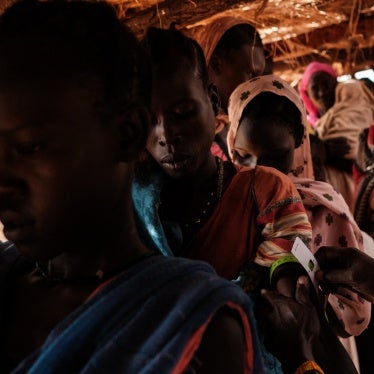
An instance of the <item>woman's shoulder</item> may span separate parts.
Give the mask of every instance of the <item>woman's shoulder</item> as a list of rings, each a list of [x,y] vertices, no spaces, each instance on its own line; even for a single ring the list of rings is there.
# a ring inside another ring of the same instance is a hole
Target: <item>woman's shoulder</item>
[[[296,177],[291,176],[290,178],[293,182],[297,188],[311,188],[309,189],[317,188],[322,191],[327,192],[336,192],[331,184],[328,183],[323,181],[315,180],[310,178],[306,178]]]
[[[343,197],[339,192],[335,190],[333,186],[327,182],[304,178],[292,178],[293,181],[298,191],[305,195],[312,196],[316,202],[323,202],[326,204],[330,203],[329,205],[338,203],[341,209],[349,212],[349,208]]]
[[[372,102],[374,99],[374,95],[365,86],[362,82],[353,79],[345,82],[339,83],[336,88],[336,96],[338,102],[345,101],[351,101],[349,100],[356,101],[360,99],[368,99]]]

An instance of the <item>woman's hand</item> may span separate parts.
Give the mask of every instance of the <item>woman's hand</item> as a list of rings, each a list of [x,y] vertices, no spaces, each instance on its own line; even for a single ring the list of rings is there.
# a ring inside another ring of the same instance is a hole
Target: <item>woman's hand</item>
[[[374,259],[368,256],[358,249],[352,248],[321,247],[315,255],[321,270],[316,274],[316,278],[325,294],[329,292],[334,293],[340,287],[345,287],[350,289],[366,300],[374,303]]]
[[[264,334],[265,344],[270,351],[277,356],[281,362],[284,369],[285,373],[293,373],[298,366],[302,363],[309,360],[313,360],[313,346],[318,338],[320,330],[320,325],[319,316],[316,308],[310,298],[310,282],[308,276],[300,276],[297,281],[294,297],[287,297],[275,291],[266,290],[262,290],[262,294],[264,301],[258,316],[260,320],[261,329]]]
[[[323,141],[324,144],[326,149],[327,157],[328,158],[343,158],[344,156],[348,154],[351,148],[348,142],[348,140],[344,137],[337,137],[335,138],[327,139]]]

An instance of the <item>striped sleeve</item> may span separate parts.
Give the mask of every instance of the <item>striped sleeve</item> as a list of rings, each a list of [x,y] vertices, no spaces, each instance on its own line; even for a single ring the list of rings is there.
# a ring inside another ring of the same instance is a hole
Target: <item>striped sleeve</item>
[[[268,183],[259,185],[255,184],[255,190],[259,211],[257,218],[257,223],[263,227],[262,232],[262,241],[258,247],[256,253],[255,262],[260,265],[270,267],[272,263],[281,257],[290,254],[295,238],[299,236],[308,247],[312,237],[312,229],[301,199],[291,180],[286,176],[280,173],[275,173],[275,169],[271,169],[270,175],[266,173],[268,168],[262,168],[258,171],[264,174]],[[257,178],[257,180],[262,180],[265,178]]]

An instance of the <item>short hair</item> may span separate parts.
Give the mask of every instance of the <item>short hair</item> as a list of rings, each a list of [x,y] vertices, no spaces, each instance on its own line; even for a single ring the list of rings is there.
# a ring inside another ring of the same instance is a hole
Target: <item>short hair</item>
[[[128,27],[119,20],[113,8],[104,2],[72,1],[55,0],[51,1],[22,0],[7,9],[0,17],[0,48],[5,43],[10,46],[14,41],[31,40],[40,40],[52,53],[56,48],[60,48],[67,53],[67,57],[60,66],[71,72],[79,84],[90,85],[92,80],[97,82],[100,107],[99,111],[106,115],[113,113],[121,112],[129,102],[139,102],[149,105],[150,101],[150,71],[147,60],[140,44]]]
[[[286,97],[277,95],[271,92],[263,92],[259,94],[248,104],[243,112],[242,117],[247,116],[253,121],[260,122],[265,119],[270,119],[275,123],[282,126],[285,126],[294,137],[295,141],[295,148],[298,148],[302,144],[304,135],[304,127],[302,123],[302,116],[300,111],[294,103]]]
[[[240,49],[244,45],[251,45],[263,48],[262,40],[259,34],[256,30],[255,27],[249,24],[243,24],[238,24],[228,29],[222,36],[213,52],[212,57],[215,56],[225,60],[229,58],[233,52]]]
[[[147,31],[145,36],[142,41],[144,48],[148,50],[152,64],[156,70],[164,73],[177,70],[181,66],[191,69],[197,79],[201,80],[204,90],[208,89],[209,81],[208,72],[205,58],[202,50],[200,46],[195,40],[190,38],[173,28],[167,30],[151,27]]]

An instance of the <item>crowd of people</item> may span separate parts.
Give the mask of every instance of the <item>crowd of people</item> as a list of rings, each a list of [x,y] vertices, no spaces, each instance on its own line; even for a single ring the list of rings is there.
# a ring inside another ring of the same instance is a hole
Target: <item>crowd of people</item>
[[[354,337],[363,333],[369,326],[374,295],[373,223],[374,95],[363,82],[337,83],[332,67],[312,62],[299,85],[300,94],[280,77],[267,73],[264,49],[257,29],[246,20],[230,17],[219,18],[189,37],[176,29],[149,28],[140,42],[106,2],[19,0],[0,16],[0,216],[6,239],[0,243],[0,287],[3,300],[0,312],[0,372],[9,373],[196,373],[353,374],[361,371]],[[291,251],[298,237],[316,257],[321,269],[316,272],[317,290]],[[317,147],[324,150],[325,159],[317,161]]]

